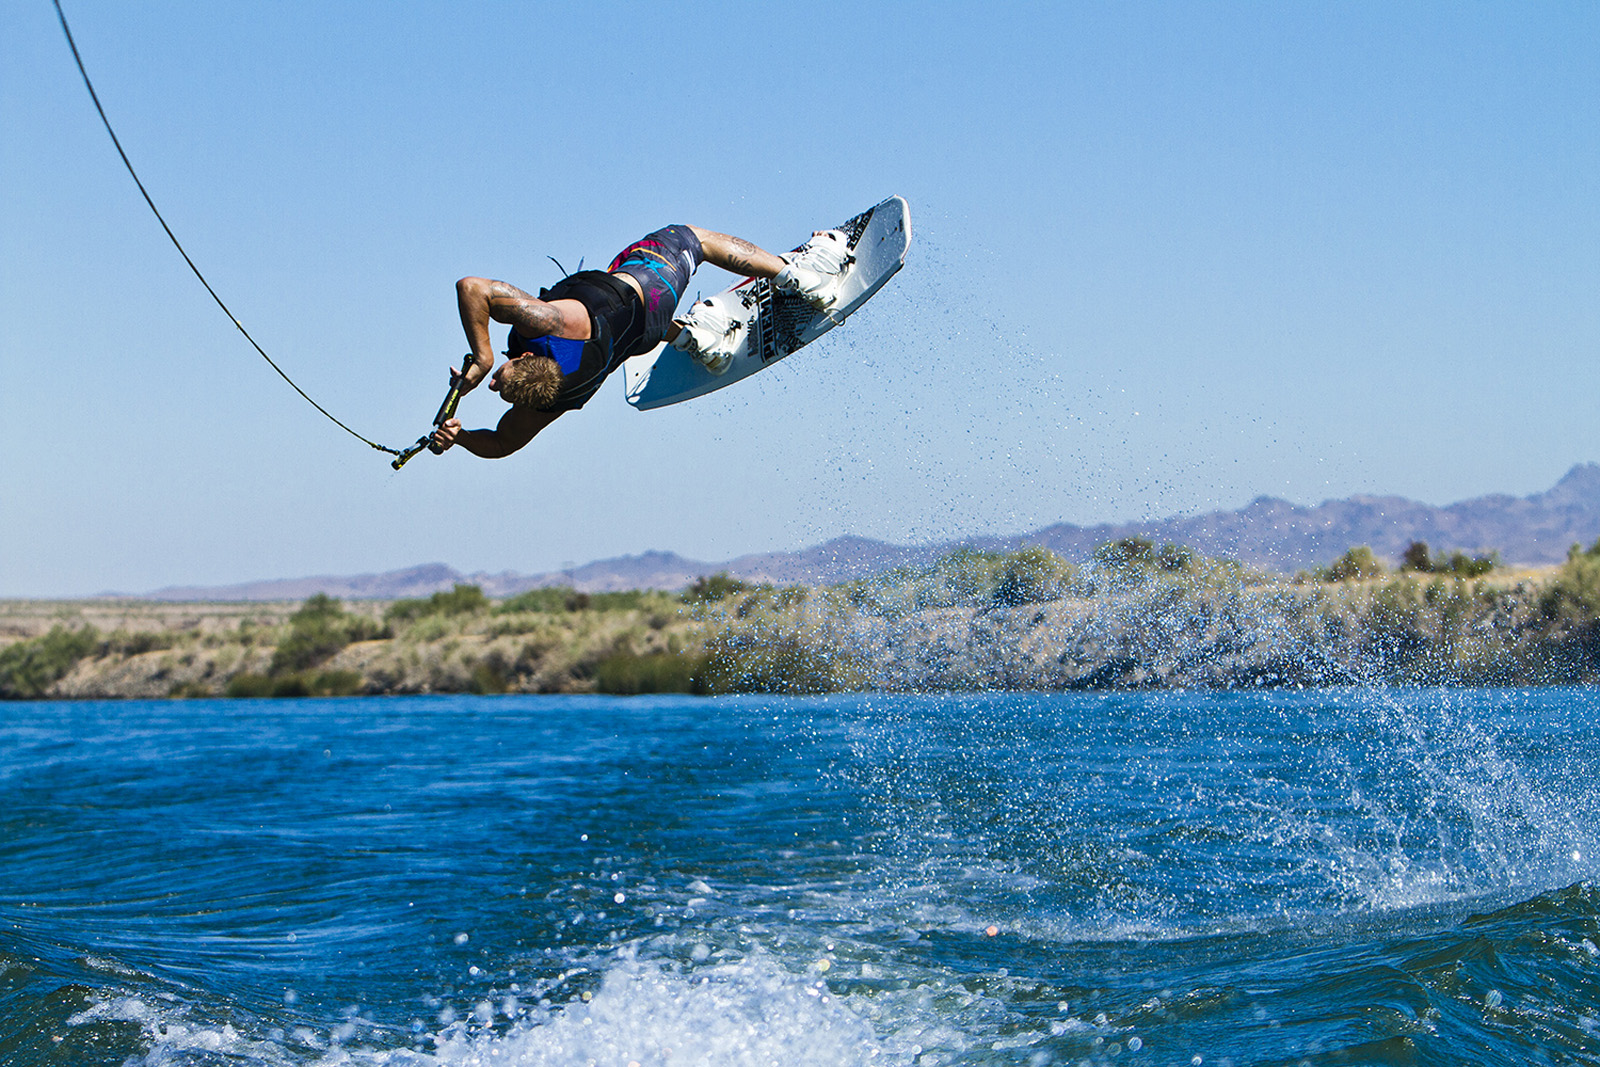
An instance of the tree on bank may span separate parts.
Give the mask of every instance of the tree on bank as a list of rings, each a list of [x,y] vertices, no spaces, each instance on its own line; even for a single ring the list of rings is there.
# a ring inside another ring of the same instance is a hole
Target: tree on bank
[[[1400,570],[1419,573],[1436,574],[1451,574],[1465,578],[1479,577],[1494,570],[1498,563],[1498,553],[1491,553],[1485,556],[1471,557],[1460,551],[1453,552],[1449,558],[1433,557],[1426,542],[1414,539],[1402,553]]]
[[[1351,547],[1328,567],[1319,571],[1319,576],[1326,582],[1334,583],[1368,579],[1381,577],[1387,570],[1368,545]]]

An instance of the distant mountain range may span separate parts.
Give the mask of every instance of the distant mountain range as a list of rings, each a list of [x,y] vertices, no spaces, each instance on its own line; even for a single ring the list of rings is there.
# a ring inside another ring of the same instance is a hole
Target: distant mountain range
[[[645,588],[679,589],[700,576],[723,571],[749,581],[825,584],[869,576],[890,567],[925,564],[960,546],[1003,551],[1038,544],[1072,560],[1082,560],[1103,542],[1134,536],[1185,545],[1203,554],[1233,558],[1255,567],[1286,572],[1330,562],[1351,546],[1365,544],[1393,562],[1412,540],[1423,540],[1437,551],[1498,552],[1506,563],[1538,565],[1560,562],[1573,542],[1592,543],[1600,534],[1600,463],[1575,466],[1549,490],[1520,498],[1498,493],[1437,508],[1400,497],[1358,495],[1305,508],[1273,497],[1259,497],[1241,509],[1154,521],[1084,526],[1062,523],[1011,537],[979,537],[911,547],[847,535],[800,551],[752,554],[721,562],[698,561],[660,550],[598,561],[568,570],[531,575],[510,572],[465,574],[437,562],[379,574],[271,580],[216,587],[169,587],[146,595],[158,600],[293,600],[321,592],[344,598],[379,599],[425,596],[465,581],[498,598],[545,586],[570,586],[590,592]]]

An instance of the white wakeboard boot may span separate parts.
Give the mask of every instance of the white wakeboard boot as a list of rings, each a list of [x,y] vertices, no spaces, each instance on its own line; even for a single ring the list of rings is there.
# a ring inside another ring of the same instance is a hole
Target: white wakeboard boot
[[[742,332],[747,325],[743,318],[734,316],[720,304],[720,297],[697,301],[684,316],[676,321],[681,329],[671,345],[703,365],[713,376],[725,373],[738,349]]]
[[[785,256],[786,266],[771,280],[774,288],[796,293],[820,311],[830,314],[837,301],[843,280],[854,257],[848,247],[848,239],[842,231],[831,230],[818,233],[797,251]]]

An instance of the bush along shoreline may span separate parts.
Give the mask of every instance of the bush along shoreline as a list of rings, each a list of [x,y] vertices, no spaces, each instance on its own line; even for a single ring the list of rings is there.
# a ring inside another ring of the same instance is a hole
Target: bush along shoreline
[[[299,605],[159,605],[8,602],[0,611],[0,699],[335,696],[423,693],[824,693],[848,691],[1069,690],[1439,684],[1508,686],[1600,682],[1600,545],[1573,546],[1565,565],[1542,572],[1507,573],[1493,556],[1435,556],[1415,542],[1394,571],[1360,545],[1326,567],[1285,578],[1136,538],[1105,544],[1080,566],[1035,547],[1007,554],[961,549],[926,567],[896,569],[865,580],[819,588],[754,585],[720,574],[701,578],[680,594],[645,591],[588,594],[565,588],[536,589],[495,603],[470,584],[418,599],[347,604],[320,594]],[[117,616],[114,630],[93,622],[94,611]]]

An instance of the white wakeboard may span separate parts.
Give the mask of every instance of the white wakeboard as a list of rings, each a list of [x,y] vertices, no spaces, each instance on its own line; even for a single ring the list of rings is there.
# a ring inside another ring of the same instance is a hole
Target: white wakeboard
[[[840,295],[830,314],[819,311],[795,293],[775,290],[767,279],[745,279],[718,296],[719,304],[743,311],[747,328],[740,331],[740,345],[725,373],[715,376],[685,353],[664,343],[650,352],[628,359],[624,365],[627,401],[641,411],[681,402],[718,390],[762,370],[822,336],[860,307],[902,267],[912,232],[907,201],[895,195],[837,228],[845,233],[853,258],[841,283]]]

